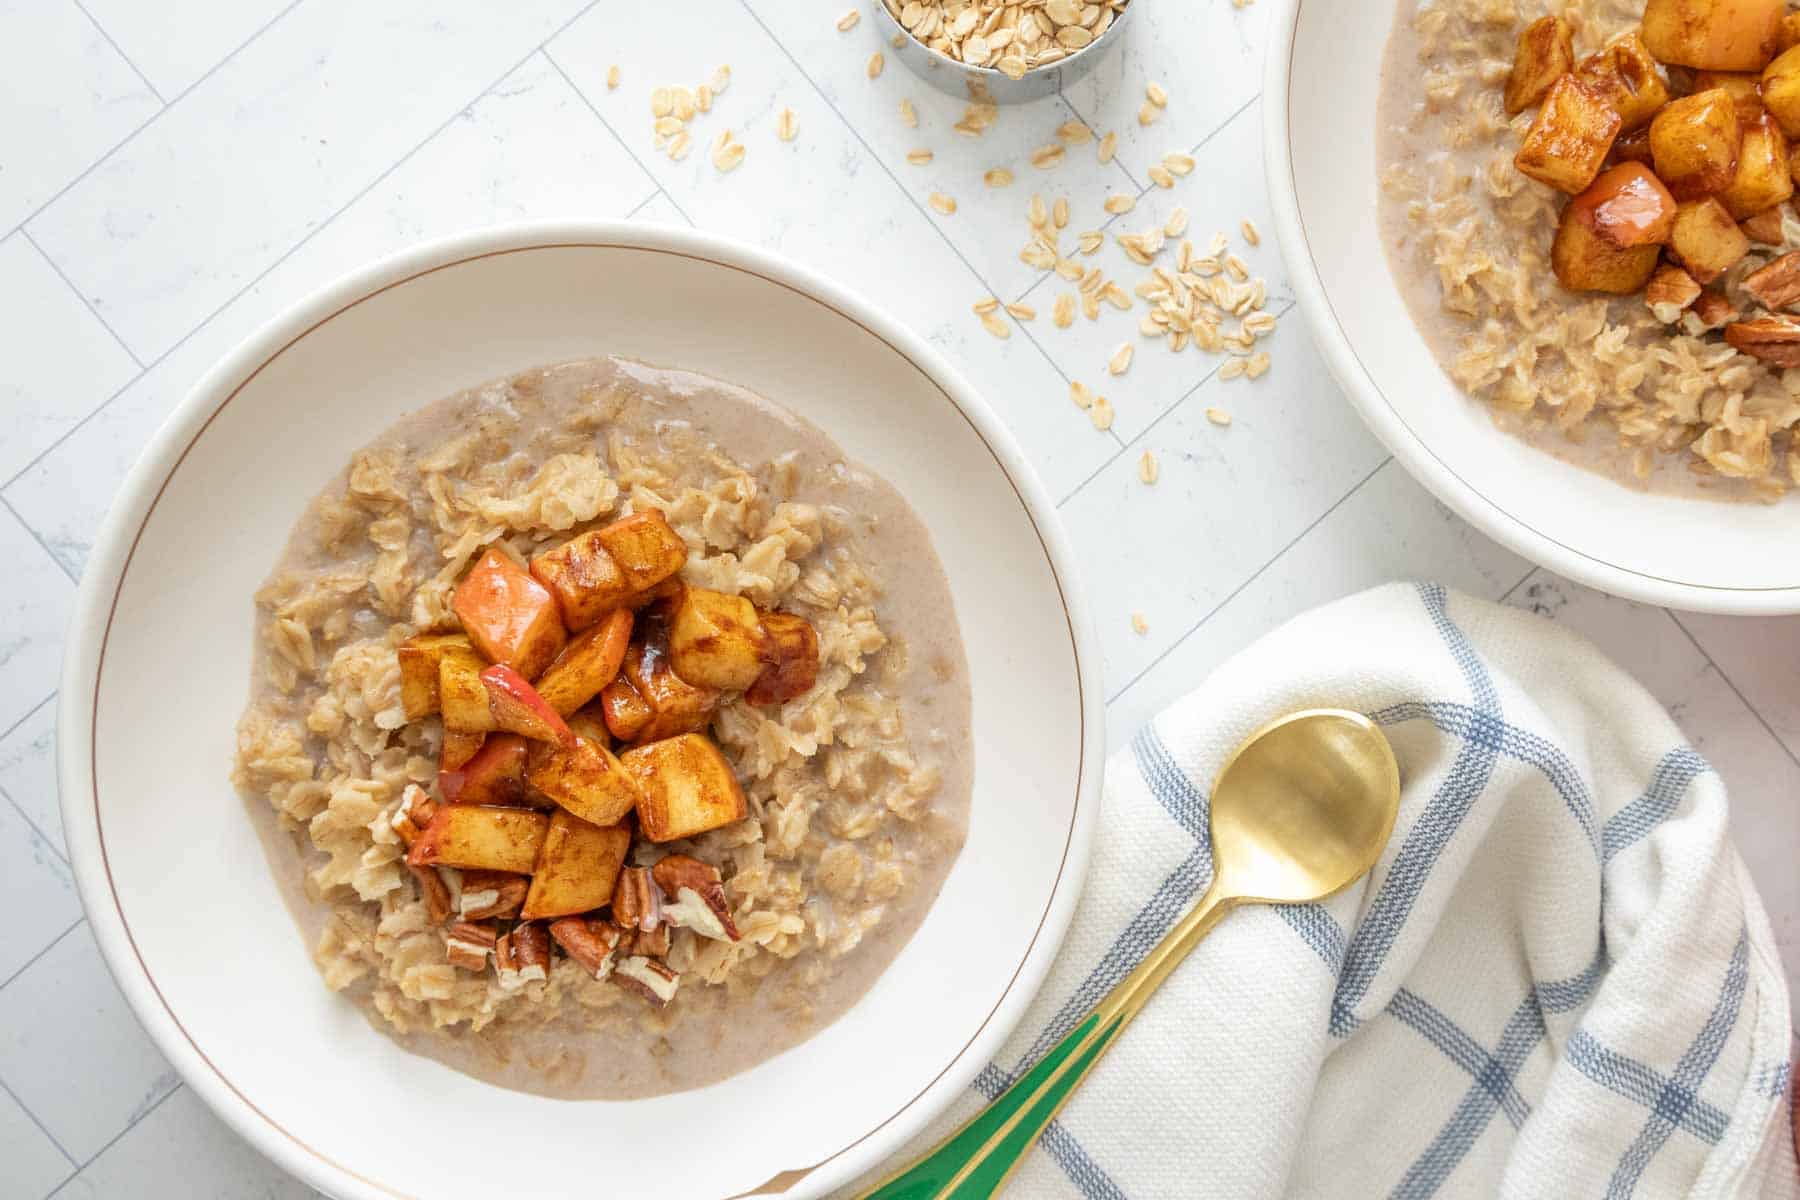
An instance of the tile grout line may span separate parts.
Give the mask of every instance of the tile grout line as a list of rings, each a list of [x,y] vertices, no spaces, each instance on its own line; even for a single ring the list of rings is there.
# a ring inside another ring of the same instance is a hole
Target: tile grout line
[[[600,124],[641,171],[656,187],[656,192],[665,196],[676,211],[691,227],[695,227],[691,218],[679,204],[671,193],[659,183],[656,175],[624,138],[604,116],[590,97],[570,76],[550,50],[547,42],[539,52],[565,83],[580,99]]]
[[[1127,441],[1123,441],[1119,453],[1112,456],[1098,467],[1069,493],[1055,504],[1058,509],[1072,500],[1096,478],[1165,420],[1178,410],[1203,387],[1214,378],[1226,363],[1239,355],[1221,355],[1219,361],[1208,370],[1205,375]],[[1278,321],[1295,307],[1296,301],[1291,301],[1274,314]]]
[[[136,379],[129,381],[61,435],[8,480],[0,484],[0,494],[4,492],[116,400],[118,396],[167,359],[331,225],[350,208],[371,192],[503,81],[544,50],[545,46],[598,4],[599,0],[590,1],[523,57],[458,107],[442,122],[362,188],[305,233],[302,237],[150,362]]]
[[[1718,664],[1698,639],[1673,610],[1665,608],[1663,611],[1702,656],[1704,660],[1720,677],[1739,700],[1791,761],[1800,767],[1800,759],[1781,736],[1775,731],[1757,707],[1749,701],[1742,691],[1730,677]]]
[[[1138,671],[1120,688],[1104,701],[1108,707],[1126,693],[1228,604],[1259,578],[1271,567],[1393,461],[1392,455],[1387,455],[1380,463],[1301,530],[1169,645]]]
[[[662,189],[658,186],[652,193],[626,213],[624,219],[629,221],[635,218],[637,214],[663,194]]]
[[[64,865],[73,868],[66,855],[55,844],[5,788],[0,787],[0,798],[5,799],[27,826]]]
[[[28,970],[71,933],[85,922],[85,915],[78,918],[3,980],[0,980],[0,990],[3,990]]]
[[[79,1176],[81,1172],[94,1163],[184,1087],[184,1083],[178,1077],[173,1087],[155,1101],[124,1128],[110,1139],[82,1164],[75,1174],[61,1183],[46,1196],[44,1200],[51,1200]]]
[[[4,495],[0,493],[0,505],[29,535],[40,547],[63,574],[74,584],[79,585],[79,579],[71,569],[54,552],[45,540],[18,512]]]
[[[56,698],[57,690],[53,688],[51,692],[43,699],[33,705],[29,710],[0,732],[0,741],[3,741],[23,726],[25,722]]]
[[[159,90],[125,53],[110,33],[93,15],[82,0],[72,0],[75,6],[119,57],[137,77],[165,109],[169,103],[164,99]]]
[[[145,368],[144,363],[100,312],[90,298],[76,286],[63,269],[42,247],[26,228],[21,227],[17,232],[54,272],[137,366],[140,375]]]
[[[0,1079],[0,1092],[4,1092],[51,1143],[70,1165],[72,1169],[70,1175],[58,1184],[58,1189],[79,1173],[83,1164],[78,1161],[37,1115],[1,1077]]]
[[[301,4],[305,0],[292,0],[289,4],[247,37],[204,73],[115,143],[18,223],[8,234],[24,228],[84,180],[157,119],[235,58],[241,52]]]
[[[739,0],[740,6],[821,100],[858,144],[940,239],[976,280],[986,295],[998,297],[999,291],[990,285],[938,223],[836,105],[785,44],[777,38],[747,0]],[[1028,333],[1026,339],[1060,376],[1061,369]],[[1008,315],[1014,325],[1023,330],[1023,323]]]
[[[1501,604],[1506,603],[1519,588],[1523,586],[1540,570],[1534,563],[1520,579],[1503,593],[1495,602]]]

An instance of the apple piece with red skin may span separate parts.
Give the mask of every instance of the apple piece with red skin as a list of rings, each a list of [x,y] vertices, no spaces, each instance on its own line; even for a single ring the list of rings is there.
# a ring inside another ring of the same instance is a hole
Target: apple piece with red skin
[[[616,740],[628,743],[634,741],[649,724],[654,716],[653,710],[627,679],[619,678],[602,689],[600,700],[604,724]]]
[[[499,728],[535,740],[566,746],[573,743],[575,736],[560,715],[542,697],[533,686],[514,669],[502,664],[494,664],[480,672],[480,679],[488,694],[490,710]]]
[[[405,859],[409,866],[448,866],[529,874],[534,868],[550,824],[550,815],[528,809],[483,806],[472,804],[439,804],[430,822],[415,839]]]
[[[634,619],[630,609],[615,609],[596,624],[574,637],[534,685],[547,703],[565,718],[585,705],[618,675],[630,642]]]
[[[478,754],[485,744],[486,734],[478,733],[466,733],[444,729],[440,754],[440,772],[459,770]]]
[[[528,743],[522,736],[511,733],[497,733],[487,737],[481,749],[459,768],[440,771],[438,783],[440,795],[446,802],[498,806],[515,806],[527,803],[527,769]]]
[[[544,585],[506,555],[490,548],[457,586],[452,598],[452,608],[474,646],[488,661],[509,666],[528,679],[537,677],[561,651],[567,637],[557,599]]]

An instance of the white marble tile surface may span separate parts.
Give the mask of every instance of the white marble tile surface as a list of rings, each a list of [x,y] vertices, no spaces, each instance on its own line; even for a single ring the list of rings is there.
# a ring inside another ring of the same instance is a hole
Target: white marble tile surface
[[[54,778],[54,695],[71,595],[113,491],[153,430],[211,363],[257,326],[347,270],[423,239],[521,217],[624,218],[696,226],[788,254],[862,292],[927,337],[999,411],[1062,506],[1099,624],[1113,746],[1237,649],[1302,610],[1392,578],[1425,578],[1536,610],[1588,634],[1645,682],[1731,787],[1736,833],[1800,983],[1800,619],[1738,620],[1667,614],[1598,595],[1536,570],[1445,511],[1393,462],[1354,417],[1306,340],[1272,242],[1247,246],[1240,222],[1270,227],[1260,164],[1260,73],[1271,6],[1215,0],[1136,0],[1123,46],[1060,97],[1005,111],[981,138],[953,132],[965,105],[913,79],[895,59],[873,80],[874,22],[838,33],[841,9],[771,0],[684,0],[674,24],[593,0],[402,0],[374,6],[346,0],[0,0],[0,399],[0,559],[10,567],[0,603],[0,901],[11,914],[0,944],[0,1196],[309,1197],[233,1137],[177,1079],[134,1022],[100,960],[70,887]],[[1274,369],[1260,381],[1217,379],[1218,360],[1141,338],[1137,307],[1057,331],[1049,314],[1068,282],[1019,261],[1031,194],[1070,200],[1066,251],[1082,229],[1105,228],[1103,249],[1075,259],[1131,287],[1142,275],[1111,238],[1164,223],[1179,205],[1197,245],[1221,230],[1269,287]],[[656,152],[647,95],[657,84],[698,84],[727,63],[733,79],[682,163]],[[1076,144],[1053,171],[1028,162],[1074,116],[1120,137],[1113,164]],[[989,294],[1036,308],[1002,341],[983,331],[969,307]],[[1103,433],[1068,398],[1072,378],[1110,397],[1118,419]],[[709,163],[710,138],[729,126],[749,150],[739,170],[722,176]],[[1165,192],[1147,171],[1172,150],[1193,154],[1198,169]],[[1147,127],[1136,118],[1152,80],[1171,100]],[[1125,341],[1137,347],[1129,371],[1110,377],[1105,361]],[[773,123],[784,106],[798,113],[799,137],[780,143]],[[1132,212],[1110,218],[1099,205],[1112,192],[1135,196]],[[1161,467],[1153,488],[1136,473],[1146,449]],[[981,181],[992,166],[1014,172],[1005,189]],[[953,215],[929,207],[934,190],[958,201]],[[901,123],[901,98],[917,108],[918,128]]]

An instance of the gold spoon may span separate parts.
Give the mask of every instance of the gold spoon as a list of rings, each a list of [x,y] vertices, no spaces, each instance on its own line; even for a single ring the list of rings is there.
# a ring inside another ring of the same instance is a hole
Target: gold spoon
[[[1167,976],[1232,907],[1244,902],[1294,904],[1323,900],[1346,887],[1374,867],[1391,833],[1399,802],[1400,780],[1392,749],[1379,727],[1358,712],[1310,709],[1275,721],[1245,739],[1222,768],[1212,790],[1209,819],[1214,869],[1212,884],[1193,909],[1086,1018],[999,1098],[917,1162],[864,1194],[864,1200],[970,1200],[998,1194],[1032,1145],[1100,1057]]]

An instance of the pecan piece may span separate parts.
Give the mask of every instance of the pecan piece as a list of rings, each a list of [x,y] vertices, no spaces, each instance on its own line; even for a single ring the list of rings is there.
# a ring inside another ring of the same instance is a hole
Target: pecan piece
[[[498,939],[494,949],[494,958],[497,980],[504,991],[515,991],[530,982],[547,980],[550,961],[550,937],[544,926],[537,923],[523,923],[514,926],[509,932]]]
[[[493,923],[456,922],[447,927],[444,932],[447,960],[453,967],[477,973],[485,970],[489,953],[497,948],[497,933]]]
[[[389,818],[390,827],[395,830],[403,844],[409,847],[435,814],[436,806],[428,793],[417,784],[408,784],[404,790],[399,804]]]
[[[409,870],[418,884],[421,897],[426,905],[428,920],[434,925],[440,925],[449,919],[454,910],[453,900],[449,889],[438,869],[430,866],[409,866]]]
[[[1722,292],[1715,290],[1705,290],[1689,309],[1699,326],[1699,333],[1722,328],[1737,318],[1738,314],[1731,302]]]
[[[1740,352],[1781,367],[1800,367],[1800,321],[1782,317],[1771,317],[1738,322],[1725,326],[1724,333],[1726,341]]]
[[[622,929],[631,930],[653,931],[661,921],[662,898],[648,868],[630,867],[621,871],[610,902],[614,920]]]
[[[659,1009],[673,999],[679,985],[679,975],[663,963],[649,958],[634,955],[624,958],[611,976],[614,982],[640,996]]]
[[[1746,276],[1741,283],[1745,291],[1766,308],[1773,310],[1785,308],[1800,299],[1800,251],[1794,251],[1781,256]]]
[[[472,921],[493,918],[511,918],[517,916],[529,889],[529,881],[526,877],[506,872],[480,869],[469,869],[462,872],[459,906],[461,918]]]
[[[725,893],[720,872],[716,867],[686,855],[673,854],[664,858],[651,869],[652,880],[667,898],[663,903],[661,913],[664,922],[694,930],[697,934],[711,939],[737,941],[739,937]]]
[[[1657,319],[1667,324],[1672,324],[1680,320],[1682,313],[1700,297],[1702,289],[1699,284],[1681,268],[1665,264],[1658,269],[1647,285],[1644,295],[1645,302]]]
[[[671,928],[666,922],[659,925],[657,929],[649,932],[637,931],[632,932],[627,939],[628,944],[622,947],[623,956],[641,956],[660,960],[667,958],[671,945]]]
[[[549,934],[570,958],[593,974],[596,980],[605,981],[614,970],[614,958],[623,938],[622,931],[608,919],[570,916],[553,921],[549,926]]]
[[[1740,229],[1754,242],[1774,246],[1780,246],[1785,242],[1782,215],[1786,205],[1775,205],[1740,222]]]

